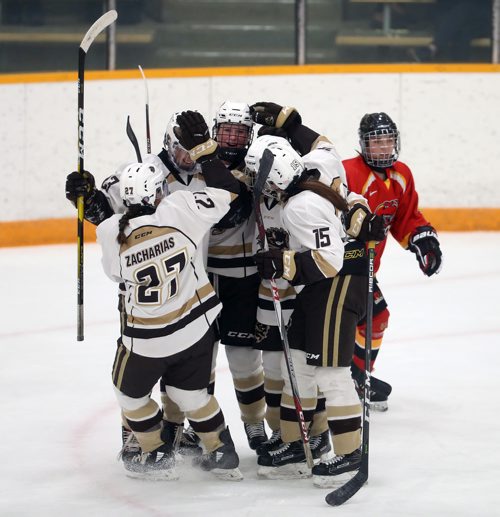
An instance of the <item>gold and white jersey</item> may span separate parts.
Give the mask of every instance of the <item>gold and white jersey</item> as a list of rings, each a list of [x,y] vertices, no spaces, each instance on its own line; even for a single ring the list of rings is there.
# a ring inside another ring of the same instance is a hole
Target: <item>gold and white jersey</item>
[[[335,207],[326,199],[307,189],[289,199],[283,209],[282,218],[284,227],[290,236],[289,249],[300,255],[301,270],[291,271],[286,275],[294,280],[294,284],[298,293],[302,286],[320,279],[334,277],[342,269],[344,254],[344,240],[346,236],[342,222]],[[292,260],[291,267],[295,267]]]
[[[121,215],[117,214],[101,223],[97,228],[97,237],[102,249],[102,261],[105,272],[112,280],[125,283],[125,304],[126,320],[122,335],[122,341],[126,348],[146,357],[165,357],[179,352],[191,346],[204,335],[220,311],[221,305],[206,275],[200,244],[212,225],[221,219],[228,210],[234,195],[225,190],[207,187],[195,193],[184,190],[172,193],[163,199],[153,214],[131,218],[126,229],[127,241],[121,245],[117,242],[118,228]]]
[[[257,271],[253,258],[252,245],[255,233],[255,218],[252,212],[248,219],[241,224],[233,228],[212,228],[209,237],[208,260],[208,271],[223,276],[235,278],[242,278],[255,274]]]
[[[347,185],[346,172],[341,159],[333,144],[324,140],[320,140],[316,146],[307,154],[303,156],[304,166],[309,170],[315,169],[320,172],[318,180],[336,190],[344,199],[345,198],[350,208],[354,203],[359,202],[367,206],[368,205],[365,199],[362,195],[348,191]]]
[[[263,196],[260,205],[263,220],[266,231],[266,240],[270,249],[289,249],[289,236],[287,231],[283,228],[282,215],[283,205],[274,199]],[[259,289],[259,295],[257,313],[257,321],[263,324],[273,326],[277,326],[278,324],[275,312],[271,286],[268,280],[262,279]],[[296,296],[295,288],[285,279],[281,278],[275,280],[279,292],[282,312],[285,324],[287,324],[293,311],[293,303]],[[256,253],[256,238],[254,244],[254,250]]]
[[[236,278],[242,278],[258,273],[253,260],[253,244],[255,233],[255,218],[253,210],[249,217],[241,224],[232,228],[212,228],[209,238],[208,259],[208,272],[227,277]],[[242,171],[235,169],[230,172],[242,183],[246,183],[246,177]]]

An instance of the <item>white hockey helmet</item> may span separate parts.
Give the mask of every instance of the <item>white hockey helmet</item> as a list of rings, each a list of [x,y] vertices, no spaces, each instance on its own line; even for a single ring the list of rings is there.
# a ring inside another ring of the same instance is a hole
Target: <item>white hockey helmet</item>
[[[132,163],[125,168],[120,178],[120,194],[126,206],[137,205],[156,206],[156,200],[162,198],[166,191],[166,184],[163,172],[159,168],[152,164],[148,163]]]
[[[201,171],[201,167],[194,161],[190,157],[189,152],[179,143],[179,133],[180,129],[176,119],[181,112],[175,112],[168,121],[163,142],[163,147],[167,152],[171,162],[178,172],[183,173],[194,174]]]
[[[252,171],[257,174],[260,164],[261,159],[265,149],[269,149],[274,156],[274,160],[263,190],[264,194],[270,197],[279,198],[282,193],[285,192],[298,182],[305,170],[305,166],[301,157],[293,148],[285,138],[268,135],[264,135],[256,139],[250,148],[247,154],[248,158],[246,161],[248,171]]]
[[[272,145],[279,143],[276,136],[268,135],[263,135],[254,140],[249,148],[245,157],[245,172],[249,180],[249,184],[253,186],[260,164],[260,160],[265,149]]]
[[[254,123],[251,118],[249,105],[244,103],[228,101],[225,101],[219,108],[214,119],[214,124],[212,130],[212,138],[219,143],[218,157],[232,165],[237,166],[242,162],[251,143],[253,135],[253,127]]]

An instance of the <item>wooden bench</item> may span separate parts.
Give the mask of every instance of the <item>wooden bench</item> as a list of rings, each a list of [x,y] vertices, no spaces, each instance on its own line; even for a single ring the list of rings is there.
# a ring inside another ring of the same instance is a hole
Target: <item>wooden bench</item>
[[[336,35],[336,44],[339,46],[375,46],[398,47],[424,47],[429,45],[433,39],[433,35],[418,35],[394,33],[369,33],[366,31],[363,33],[344,33],[346,34],[340,33]]]
[[[433,35],[415,34],[405,34],[394,32],[387,34],[364,31],[363,33],[338,33],[335,41],[337,46],[374,46],[397,47],[425,47],[431,44],[433,40]],[[476,48],[486,48],[491,47],[491,38],[477,38],[470,41],[470,46]]]
[[[78,45],[81,41],[87,29],[82,28],[74,29],[70,31],[44,31],[39,28],[35,30],[31,30],[25,27],[18,27],[14,30],[5,30],[5,28],[0,28],[0,43],[8,44],[31,44],[35,43],[44,44],[74,44]],[[117,44],[133,44],[137,45],[146,44],[151,44],[154,39],[155,31],[151,30],[134,32],[123,32],[118,29],[116,33],[116,38]],[[98,43],[103,43],[107,40],[104,33],[98,36],[95,41]]]

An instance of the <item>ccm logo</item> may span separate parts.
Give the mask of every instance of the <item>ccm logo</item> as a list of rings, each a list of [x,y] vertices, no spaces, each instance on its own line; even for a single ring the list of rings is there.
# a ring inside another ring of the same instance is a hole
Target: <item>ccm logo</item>
[[[235,337],[245,339],[250,339],[254,338],[254,335],[251,333],[240,332],[234,331],[230,331],[227,333],[228,337]]]
[[[319,359],[320,355],[318,354],[306,353],[306,358],[309,359]]]
[[[133,238],[138,239],[148,236],[147,235],[153,234],[152,233],[152,231],[148,231],[137,235]]]

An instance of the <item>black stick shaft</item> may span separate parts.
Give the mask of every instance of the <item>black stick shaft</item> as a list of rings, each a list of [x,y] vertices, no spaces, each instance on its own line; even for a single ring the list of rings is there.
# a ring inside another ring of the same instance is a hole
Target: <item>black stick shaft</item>
[[[77,198],[77,209],[78,213],[77,226],[77,252],[78,256],[77,263],[77,341],[84,341],[84,312],[83,310],[84,296],[84,200],[82,195]],[[78,61],[78,172],[83,175],[84,167],[84,84],[85,62],[86,53],[80,46]]]

